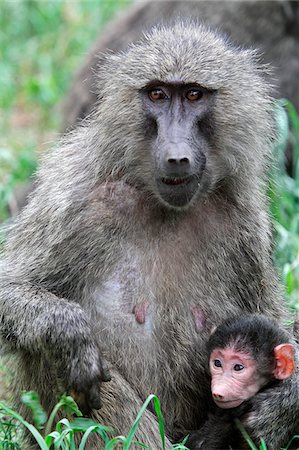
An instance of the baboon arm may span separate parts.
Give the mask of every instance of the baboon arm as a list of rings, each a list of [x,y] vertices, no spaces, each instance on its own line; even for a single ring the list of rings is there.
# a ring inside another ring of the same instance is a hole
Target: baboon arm
[[[228,448],[232,443],[232,439],[235,434],[233,419],[227,414],[223,411],[221,411],[221,414],[210,414],[210,415],[202,427],[198,430],[190,432],[186,445],[191,450],[218,450],[221,448]]]
[[[110,375],[105,364],[102,359],[100,349],[91,331],[88,318],[79,305],[57,297],[53,294],[42,288],[29,283],[19,284],[11,282],[2,284],[0,291],[1,305],[1,315],[0,334],[4,343],[16,351],[28,361],[46,361],[53,371],[53,379],[59,380],[59,392],[70,392],[75,398],[82,412],[88,414],[93,408],[97,409],[101,406],[100,391],[101,381],[110,381]],[[36,389],[43,399],[46,395],[44,383],[36,382]],[[28,389],[28,371],[26,371],[27,380],[24,384],[25,389]]]
[[[45,347],[54,349],[70,340],[84,339],[82,335],[82,329],[86,338],[90,334],[90,330],[87,317],[81,307],[77,304],[58,297],[42,288],[28,283],[23,284],[10,282],[3,282],[2,279],[0,290],[1,305],[0,314],[1,314],[0,331],[4,342],[16,348],[32,352],[41,352]]]
[[[246,429],[254,441],[259,445],[262,437],[267,445],[267,449],[272,450],[276,450],[286,446],[289,441],[291,436],[299,433],[299,376],[298,371],[290,378],[282,382],[277,386],[259,393],[251,399],[252,403],[252,412],[248,414],[247,419],[243,421]]]

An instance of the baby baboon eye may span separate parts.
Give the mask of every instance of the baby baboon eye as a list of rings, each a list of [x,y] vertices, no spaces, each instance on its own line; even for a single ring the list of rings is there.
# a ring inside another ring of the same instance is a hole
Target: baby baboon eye
[[[235,364],[234,367],[234,371],[242,371],[244,369],[244,365],[240,364]]]
[[[164,91],[160,88],[153,88],[148,92],[149,98],[153,101],[157,101],[162,100],[168,98],[168,97]]]
[[[222,364],[220,360],[219,359],[215,359],[214,362],[214,366],[217,367],[222,367]]]
[[[199,89],[191,89],[185,93],[187,94],[185,95],[188,100],[192,102],[200,100],[203,96],[203,92]]]

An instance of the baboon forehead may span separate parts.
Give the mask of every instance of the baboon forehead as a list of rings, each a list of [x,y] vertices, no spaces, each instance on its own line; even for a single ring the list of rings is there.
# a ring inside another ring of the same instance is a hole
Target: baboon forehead
[[[211,89],[218,89],[227,85],[237,86],[239,82],[252,84],[257,67],[255,60],[254,52],[242,50],[235,47],[224,38],[206,27],[195,23],[185,23],[179,22],[170,27],[156,27],[149,33],[144,35],[143,39],[129,47],[128,51],[121,54],[108,57],[108,67],[110,62],[110,70],[106,70],[104,77],[117,77],[124,83],[140,89],[151,80],[160,80],[165,82],[177,80],[187,83],[197,83]]]

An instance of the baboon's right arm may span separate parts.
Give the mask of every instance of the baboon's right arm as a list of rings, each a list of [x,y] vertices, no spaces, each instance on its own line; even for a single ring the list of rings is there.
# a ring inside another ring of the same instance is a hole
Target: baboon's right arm
[[[4,248],[4,258],[0,265],[0,334],[4,343],[14,351],[22,351],[52,362],[62,380],[62,388],[66,391],[73,390],[87,399],[80,408],[99,408],[99,381],[108,379],[109,375],[101,361],[99,349],[92,332],[90,317],[93,313],[83,303],[82,292],[95,266],[98,277],[106,257],[105,247],[108,237],[110,222],[105,215],[104,194],[100,192],[95,198],[89,196],[93,189],[95,165],[93,155],[87,152],[83,155],[81,149],[86,147],[86,134],[92,130],[84,128],[77,133],[73,143],[67,142],[52,152],[50,157],[42,164],[37,177],[38,181],[35,193],[12,227]]]
[[[57,173],[42,181],[30,203],[17,220],[11,231],[4,249],[5,258],[0,264],[0,334],[5,345],[14,351],[20,351],[38,358],[45,358],[56,369],[63,390],[78,393],[81,403],[81,409],[99,408],[100,404],[99,397],[99,381],[108,379],[109,375],[102,363],[98,346],[93,336],[88,309],[82,305],[82,291],[92,259],[97,262],[97,268],[103,264],[103,250],[100,236],[107,239],[98,217],[97,236],[91,235],[94,230],[91,208],[79,215],[84,209],[84,205],[77,200],[75,193],[67,193],[58,187],[60,180]],[[51,181],[55,176],[58,180],[56,184]],[[66,182],[66,174],[61,183]],[[96,237],[97,245],[93,244]],[[59,166],[56,160],[55,167]],[[64,170],[60,164],[60,170]]]
[[[99,382],[109,380],[109,372],[102,363],[98,346],[93,338],[87,315],[79,305],[58,297],[42,288],[28,283],[22,284],[2,280],[0,292],[1,298],[1,336],[5,344],[19,351],[24,351],[29,354],[47,359],[51,366],[56,368],[63,390],[73,393],[81,408],[85,412],[92,408],[100,408]]]

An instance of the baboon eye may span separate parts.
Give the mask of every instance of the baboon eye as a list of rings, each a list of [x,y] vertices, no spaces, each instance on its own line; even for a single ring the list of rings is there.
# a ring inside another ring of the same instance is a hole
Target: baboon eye
[[[168,97],[164,91],[160,88],[153,88],[155,89],[151,89],[148,93],[149,97],[152,101],[157,101],[162,100],[168,98]]]
[[[235,364],[234,366],[234,370],[237,371],[242,371],[244,369],[244,365],[240,364]]]
[[[216,359],[215,361],[214,359],[214,366],[217,367],[222,367],[222,364],[220,360]]]
[[[190,89],[188,92],[187,90],[186,97],[190,102],[197,101],[201,99],[203,95],[203,92],[201,90],[197,89]]]

